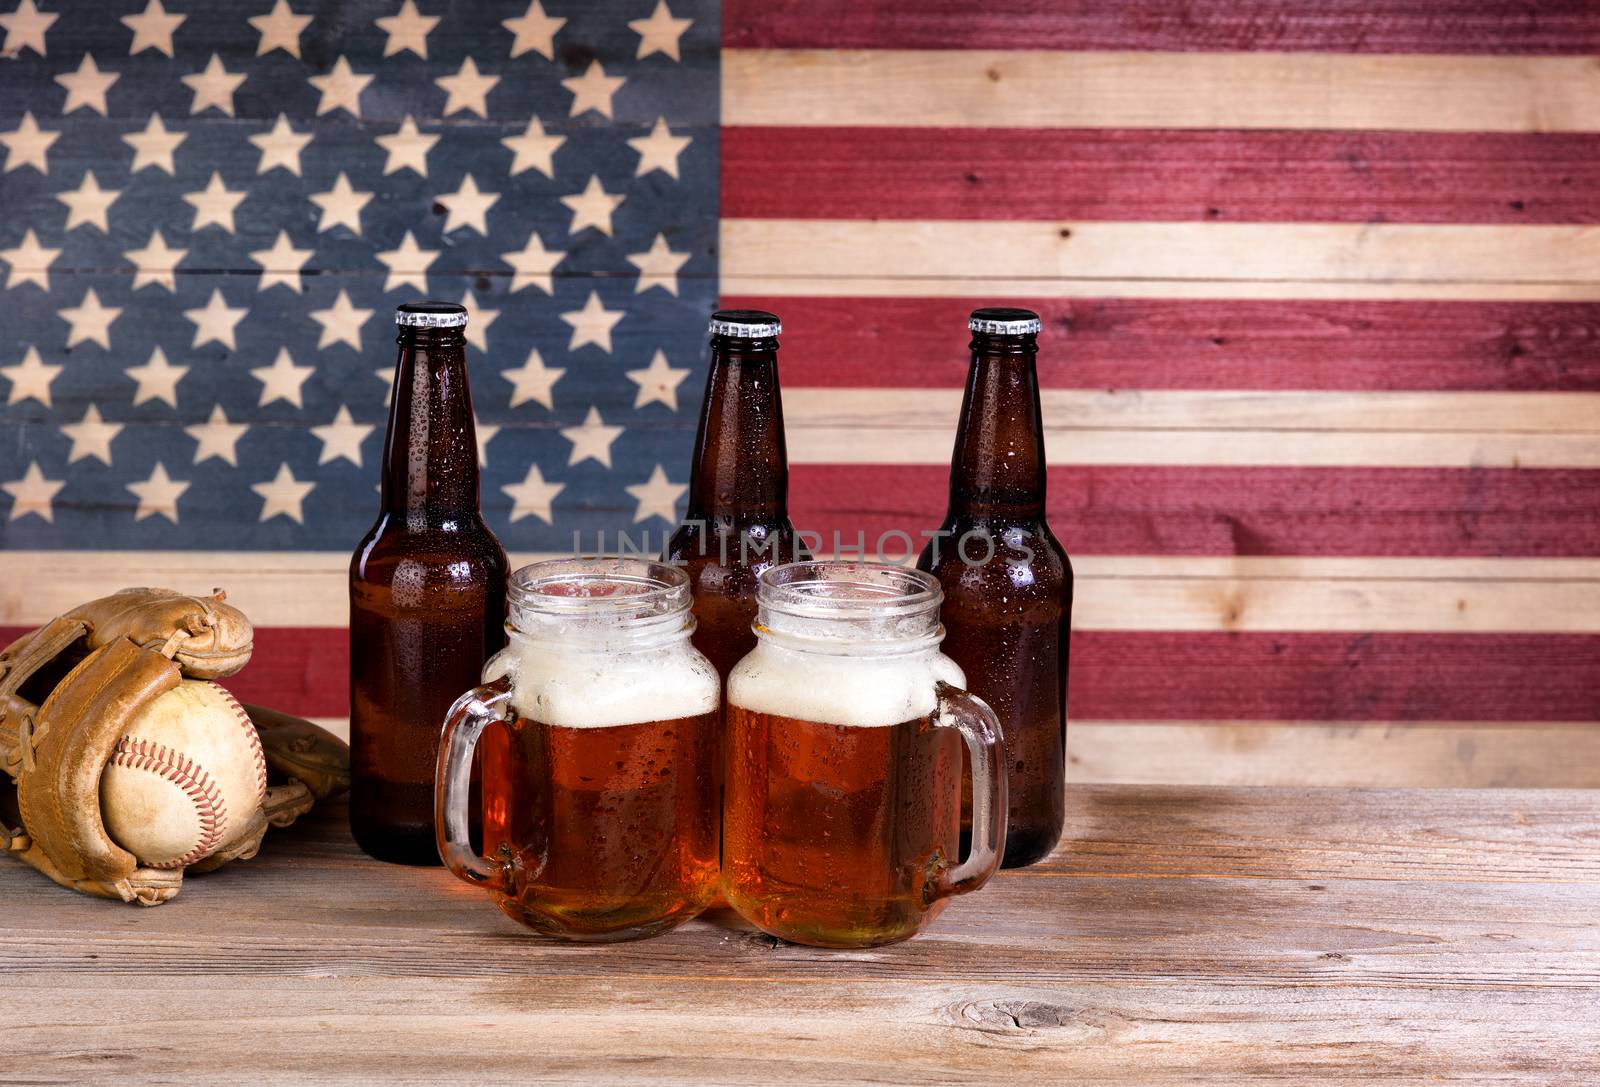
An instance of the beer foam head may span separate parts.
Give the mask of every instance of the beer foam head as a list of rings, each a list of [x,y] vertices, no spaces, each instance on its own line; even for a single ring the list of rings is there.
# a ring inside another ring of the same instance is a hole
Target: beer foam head
[[[935,683],[966,684],[959,666],[938,652],[941,588],[930,574],[886,564],[814,561],[779,565],[761,573],[758,590],[758,647],[733,670],[728,681],[729,702],[753,711],[836,725],[887,726],[929,715],[936,707]]]
[[[684,638],[669,644],[637,649],[562,644],[512,635],[509,645],[485,668],[485,681],[509,675],[513,684],[513,705],[521,716],[556,726],[573,728],[604,727],[683,718],[716,711],[720,704],[720,683],[714,667]]]
[[[883,727],[926,716],[934,711],[938,702],[934,684],[941,682],[964,688],[966,678],[957,664],[932,647],[922,652],[893,655],[857,655],[808,651],[786,646],[766,636],[733,670],[728,681],[728,703],[757,712],[840,726]]]
[[[514,707],[524,717],[563,727],[603,727],[679,718],[715,711],[720,703],[720,684],[714,668],[690,643],[690,595],[687,577],[681,569],[641,559],[566,559],[532,564],[513,573],[509,588],[511,612],[509,645],[485,667],[484,679],[512,678]]]

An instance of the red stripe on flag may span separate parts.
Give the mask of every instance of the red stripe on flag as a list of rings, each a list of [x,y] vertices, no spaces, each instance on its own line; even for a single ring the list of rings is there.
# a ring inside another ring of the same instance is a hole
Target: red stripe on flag
[[[1215,467],[1187,466],[1060,466],[1049,469],[1048,515],[1053,529],[1070,553],[1101,554],[1477,557],[1582,557],[1600,555],[1600,472],[1577,470]],[[921,546],[920,532],[938,527],[947,502],[947,470],[942,466],[798,465],[790,469],[791,510],[797,527],[822,533],[828,550],[836,530],[848,546],[863,532],[869,548],[890,529],[908,533]],[[898,541],[889,542],[889,558],[904,548]]]
[[[1474,0],[1323,0],[1309,9],[1302,0],[1192,0],[1178,5],[1165,0],[992,0],[978,5],[966,0],[878,0],[870,5],[844,0],[725,0],[722,7],[723,45],[732,48],[1158,50],[1177,51],[1269,51],[1588,54],[1600,51],[1600,11],[1580,1],[1533,5]]]
[[[1492,634],[1159,633],[1092,631],[1073,634],[1069,713],[1081,719],[1166,720],[1498,721],[1600,721],[1600,636]]]
[[[239,701],[263,705],[308,717],[346,717],[350,714],[349,691],[349,636],[346,628],[268,628],[255,629],[255,649],[249,667],[225,682]]]
[[[1587,223],[1600,218],[1600,136],[1589,134],[1408,133],[1401,132],[963,129],[959,128],[729,127],[722,132],[722,209],[727,218],[1504,223]]]
[[[1023,299],[1005,301],[1037,310],[1047,322],[1040,362],[1042,384],[1057,388],[1213,389],[1394,391],[1409,390],[1600,391],[1600,304],[1382,301],[1296,301],[1153,299]],[[996,300],[952,298],[846,298],[725,296],[726,307],[769,309],[783,316],[782,374],[790,387],[952,387],[964,384],[968,360],[966,318],[972,309]]]
[[[1600,635],[1452,634],[1192,633],[1087,631],[1073,634],[1069,709],[1074,717],[1099,720],[1600,721]],[[224,682],[241,699],[309,717],[347,716],[348,634],[341,628],[258,629],[255,656],[242,673]],[[0,633],[8,641],[22,631],[9,627]]]

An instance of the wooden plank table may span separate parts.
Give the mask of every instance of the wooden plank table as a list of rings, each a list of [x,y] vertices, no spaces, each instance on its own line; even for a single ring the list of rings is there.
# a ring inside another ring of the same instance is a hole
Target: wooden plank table
[[[443,871],[394,868],[364,859],[346,836],[340,805],[274,838],[258,860],[191,881],[173,903],[149,910],[75,897],[16,864],[0,864],[0,985],[6,1012],[0,1082],[144,1082],[533,1083],[1180,1083],[1412,1081],[1571,1084],[1600,1082],[1600,792],[1572,790],[1350,790],[1094,786],[1074,790],[1065,845],[1047,864],[1001,875],[985,890],[954,902],[927,934],[899,946],[843,953],[783,945],[720,913],[654,940],[595,948],[536,939]]]

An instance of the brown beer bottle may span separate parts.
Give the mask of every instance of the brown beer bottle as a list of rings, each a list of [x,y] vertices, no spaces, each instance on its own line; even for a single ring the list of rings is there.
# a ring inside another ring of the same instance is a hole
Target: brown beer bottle
[[[964,669],[970,690],[990,704],[1002,725],[1009,782],[1009,813],[1003,867],[1022,867],[1046,857],[1060,839],[1064,818],[1066,694],[1073,578],[1070,561],[1045,521],[1046,465],[1036,359],[1040,319],[1024,309],[987,308],[974,311],[969,320],[972,356],[951,466],[949,510],[940,529],[919,558],[918,567],[937,576],[943,587],[944,652]]]
[[[365,852],[381,860],[411,864],[439,864],[434,828],[434,772],[438,740],[447,711],[457,696],[478,685],[484,662],[504,645],[507,562],[503,548],[480,515],[478,458],[465,352],[466,309],[454,303],[418,302],[401,305],[396,314],[399,350],[382,465],[380,513],[354,553],[350,569],[351,707],[352,784],[349,811],[352,834]]]
[[[710,366],[696,441],[685,520],[665,546],[664,559],[683,565],[690,578],[697,628],[692,643],[712,662],[725,682],[731,668],[754,647],[757,577],[768,567],[804,558],[787,511],[787,465],[777,360],[780,320],[770,312],[751,310],[725,310],[714,313],[710,322]]]

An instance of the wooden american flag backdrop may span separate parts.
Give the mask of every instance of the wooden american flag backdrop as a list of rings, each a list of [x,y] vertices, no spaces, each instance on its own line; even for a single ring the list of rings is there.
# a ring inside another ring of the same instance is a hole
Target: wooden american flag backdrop
[[[1600,755],[1600,331],[1600,11],[1588,3],[1199,1],[1190,3],[742,0],[708,3],[329,4],[290,0],[316,49],[271,51],[245,23],[276,5],[229,5],[235,24],[184,55],[185,27],[168,35],[188,74],[206,64],[299,88],[347,63],[377,80],[349,109],[293,117],[325,150],[284,223],[250,220],[264,250],[282,226],[309,255],[298,274],[330,306],[336,281],[379,316],[359,352],[306,347],[318,380],[365,373],[356,424],[382,425],[372,371],[390,361],[381,318],[409,294],[389,282],[405,230],[456,259],[418,273],[430,291],[501,315],[473,362],[480,417],[498,430],[486,453],[485,510],[513,552],[559,551],[571,528],[662,526],[681,495],[704,359],[694,331],[712,297],[784,316],[783,372],[796,524],[846,540],[937,524],[965,360],[964,314],[976,304],[1011,302],[1040,310],[1053,524],[1079,570],[1069,746],[1083,778],[1593,784]],[[14,376],[0,467],[8,492],[3,622],[18,628],[127,581],[226,587],[263,629],[241,694],[319,718],[345,713],[344,557],[328,523],[265,516],[271,494],[209,514],[237,545],[199,549],[103,536],[91,551],[38,527],[40,495],[69,455],[59,429],[127,388],[57,404],[19,396]],[[308,202],[409,114],[421,130],[463,141],[420,176],[372,172],[364,186],[394,201],[381,237],[321,229]],[[305,443],[289,479],[355,497],[374,477],[377,434],[342,492],[309,435],[335,408],[258,415],[253,384],[237,412]],[[140,59],[117,19],[140,4],[61,4],[46,58],[59,73],[81,72],[67,21],[103,10],[102,70]],[[586,166],[537,171],[485,153],[525,132],[535,115],[547,134],[615,142]],[[437,223],[435,199],[461,195],[462,160],[485,188],[550,177],[474,230]],[[174,128],[269,133],[278,103],[191,115],[187,91],[165,113]],[[61,208],[6,208],[1,248],[62,246]],[[66,129],[96,118],[54,99],[8,98],[3,128]],[[473,111],[431,85],[467,61],[508,81]],[[219,249],[235,306],[260,307],[263,263]],[[582,176],[593,172],[633,246],[604,251]],[[547,288],[517,259],[531,231],[571,255]],[[575,334],[589,292],[621,317],[603,355]],[[181,396],[162,420],[124,413],[127,443],[146,425],[204,424],[213,399]],[[624,81],[610,110],[571,87],[595,66]],[[13,313],[69,306],[81,291],[42,301],[24,281],[4,296]],[[233,161],[216,160],[233,190],[260,183],[255,152]],[[626,217],[652,201],[667,256],[644,249],[656,227]],[[7,335],[5,364],[53,346]],[[7,26],[35,33],[38,9],[25,1]],[[274,332],[269,312],[253,349],[268,366]],[[116,283],[128,318],[142,320],[138,291]],[[126,487],[118,521],[130,535],[140,519]],[[125,132],[145,130],[147,108],[117,115]],[[684,177],[661,167],[685,135]],[[78,186],[83,162],[53,184]],[[274,75],[250,71],[269,52]]]

